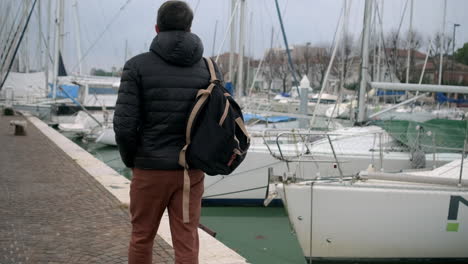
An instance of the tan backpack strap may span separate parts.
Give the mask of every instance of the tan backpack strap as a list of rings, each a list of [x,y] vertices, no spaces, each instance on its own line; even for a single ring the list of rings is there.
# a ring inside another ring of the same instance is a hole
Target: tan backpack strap
[[[210,74],[210,82],[213,82],[218,80],[216,74],[213,61],[212,62],[211,58],[204,58],[207,63]]]
[[[183,222],[188,224],[190,221],[189,217],[190,177],[188,170],[189,168],[186,158],[187,149],[191,142],[191,132],[195,119],[201,108],[210,95],[212,91],[215,86],[215,82],[218,81],[215,70],[212,60],[208,58],[204,58],[207,63],[210,74],[210,85],[205,89],[201,89],[197,94],[196,98],[200,98],[195,105],[190,113],[189,118],[187,123],[186,134],[186,144],[183,148],[179,154],[179,163],[184,169],[183,194],[182,200],[182,204]]]
[[[239,117],[235,119],[235,121],[240,128],[247,138],[247,141],[250,142],[250,136],[243,121],[241,117]]]
[[[191,186],[190,180],[190,176],[187,168],[185,168],[184,171],[183,189],[182,204],[183,223],[189,223],[190,221],[189,213],[190,193],[190,184]]]

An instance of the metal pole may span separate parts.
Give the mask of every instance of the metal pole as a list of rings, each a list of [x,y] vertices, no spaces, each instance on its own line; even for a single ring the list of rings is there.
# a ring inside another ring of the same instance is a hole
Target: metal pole
[[[454,59],[455,59],[454,57],[455,53],[454,55],[455,49],[455,44],[456,28],[461,25],[456,23],[455,22],[453,31],[452,46],[452,73],[453,75],[454,65]]]
[[[349,0],[344,0],[344,4],[343,9],[344,7],[343,29],[342,27],[343,41],[341,51],[342,61],[341,70],[341,74],[340,91],[341,93],[344,89],[345,77],[344,71],[345,72],[346,49],[347,41],[348,39],[346,35],[347,33],[348,14],[347,1]]]
[[[251,63],[252,49],[251,51],[253,35],[252,36],[253,29],[252,31],[253,25],[252,27],[253,16],[253,12],[250,12],[250,19],[248,29],[249,27],[248,39],[247,64],[246,85],[245,83],[246,88],[250,87],[251,71]],[[246,93],[247,95],[247,90]]]
[[[382,133],[379,133],[379,150],[380,166],[380,170],[382,173],[384,169],[383,166],[383,142],[382,135],[383,137]]]
[[[302,87],[301,85],[300,92],[301,90],[300,97],[300,114],[305,115],[309,114],[308,113],[308,92],[309,88],[307,87]],[[300,119],[299,122],[299,128],[304,129],[308,127],[309,121],[308,119]]]
[[[432,39],[429,44],[428,50],[426,56],[423,66],[423,67],[420,78],[419,83],[420,84],[422,84],[423,79],[429,56],[430,53],[432,49]],[[417,91],[416,96],[418,93]]]
[[[43,32],[42,31],[42,13],[41,8],[42,10],[42,6],[41,2],[39,2],[37,12],[38,10],[38,40],[37,38],[38,44],[39,55],[38,60],[38,71],[42,71],[44,69],[42,60],[43,56],[42,40],[41,42],[41,40]]]
[[[460,188],[462,185],[462,181],[463,171],[465,155],[466,151],[467,141],[465,138],[464,143],[464,145],[462,155],[461,163],[460,167],[460,171],[458,185]]]
[[[411,52],[413,40],[413,31],[412,27],[413,19],[413,8],[414,0],[409,0],[411,1],[410,10],[409,32],[408,35],[409,40],[409,44],[407,52],[407,60],[406,79],[406,83],[410,83],[409,82],[410,64]]]
[[[439,74],[438,83],[440,86],[442,82],[443,68],[443,56],[445,41],[445,32],[446,16],[447,0],[444,0],[443,17],[440,41],[440,57]]]
[[[236,29],[235,15],[236,9],[236,0],[231,0],[231,16],[230,37],[230,50],[229,63],[228,82],[233,82],[234,77],[233,73],[234,69],[234,54],[236,46],[236,41],[235,43],[236,37],[235,31]]]
[[[371,82],[370,84],[372,88],[382,89],[386,90],[413,91],[435,92],[456,93],[468,94],[468,86],[460,86],[444,85],[418,84],[409,84],[381,82]]]
[[[50,26],[50,22],[52,17],[51,12],[52,8],[51,4],[52,0],[48,0],[47,5],[47,32],[46,45],[47,45],[46,49],[45,72],[45,93],[46,97],[47,97],[49,89],[49,58],[48,54],[51,49],[50,42],[50,31],[51,33]]]
[[[376,65],[377,55],[376,40],[377,32],[376,18],[377,16],[375,7],[373,7],[373,9],[371,21],[372,28],[371,29],[370,42],[372,46],[371,48],[372,50],[372,76],[371,80],[374,81],[376,80]]]
[[[432,137],[433,149],[433,166],[432,166],[434,170],[436,167],[436,146],[435,133],[432,133]]]
[[[81,37],[80,25],[79,16],[78,5],[77,0],[75,0],[73,4],[74,10],[74,14],[75,26],[77,46],[78,66],[78,75],[81,75],[82,73],[82,60]]]
[[[390,111],[399,107],[415,101],[426,96],[426,94],[421,94],[423,95],[417,95],[400,103],[394,105],[386,109],[380,111],[369,116],[369,118],[373,118]]]
[[[337,167],[339,171],[341,179],[342,180],[344,175],[339,162],[337,158],[337,156],[334,148],[329,134],[327,134],[327,138],[331,148],[335,161],[337,165]]]
[[[379,20],[380,27],[378,28],[380,29],[378,38],[379,38],[378,44],[378,48],[377,67],[377,76],[376,80],[380,82],[381,80],[381,63],[382,45],[383,26],[382,22],[383,18],[383,0],[381,2],[381,8],[377,8],[377,13],[381,12],[381,14],[382,18],[380,19]],[[382,11],[382,12],[380,11],[381,9]]]
[[[29,50],[28,31],[26,28],[26,33],[25,31],[23,46],[22,44],[23,50],[22,54],[23,56],[23,60],[25,73],[29,73],[30,71]],[[29,1],[25,1],[24,4],[24,17],[27,17],[28,13],[28,7]]]
[[[366,92],[368,75],[369,53],[369,38],[371,17],[372,5],[372,0],[365,0],[364,24],[362,42],[362,50],[361,55],[362,59],[361,66],[361,77],[359,94],[358,105],[359,103],[358,117],[357,122],[361,123],[365,121],[365,96]]]
[[[127,60],[128,50],[128,41],[126,38],[125,43],[124,58],[124,62],[128,61]]]
[[[55,30],[55,39],[54,56],[53,77],[53,81],[52,98],[56,100],[56,96],[58,77],[59,57],[60,49],[60,32],[61,10],[61,6],[62,0],[58,0],[56,4],[56,9]]]
[[[236,88],[236,96],[239,100],[243,94],[244,76],[243,72],[244,70],[244,64],[243,60],[244,58],[245,44],[244,46],[245,38],[245,0],[241,0],[240,4],[241,4],[240,12],[240,16],[239,43],[239,48],[238,65],[237,84],[235,90]]]

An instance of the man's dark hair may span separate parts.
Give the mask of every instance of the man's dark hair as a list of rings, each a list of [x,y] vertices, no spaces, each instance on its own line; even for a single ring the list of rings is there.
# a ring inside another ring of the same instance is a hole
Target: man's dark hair
[[[192,23],[193,17],[194,17],[193,12],[186,2],[174,0],[170,0],[161,5],[158,11],[157,20],[157,24],[160,31],[171,31],[175,30],[186,31],[190,31]]]

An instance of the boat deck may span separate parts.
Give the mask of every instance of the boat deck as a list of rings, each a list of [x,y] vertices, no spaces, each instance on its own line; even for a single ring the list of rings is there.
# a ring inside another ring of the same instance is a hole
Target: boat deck
[[[61,149],[32,124],[28,123],[26,136],[13,136],[13,127],[9,125],[10,120],[26,120],[21,116],[6,117],[0,116],[0,263],[127,263],[127,251],[130,232],[130,224],[127,206],[122,203]],[[173,248],[159,236],[155,242],[153,263],[173,263]]]

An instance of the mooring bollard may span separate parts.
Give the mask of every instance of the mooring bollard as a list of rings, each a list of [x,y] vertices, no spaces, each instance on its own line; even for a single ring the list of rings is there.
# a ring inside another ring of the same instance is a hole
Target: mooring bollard
[[[26,134],[26,129],[27,123],[26,121],[18,120],[12,120],[11,122],[10,120],[10,125],[15,127],[14,135],[17,136],[25,136]]]
[[[14,111],[13,109],[9,107],[5,107],[3,110],[3,115],[6,116],[12,116],[14,115]]]

